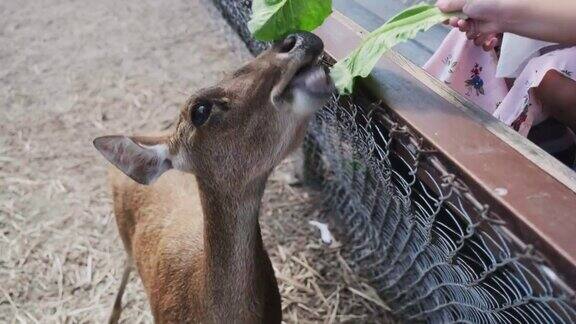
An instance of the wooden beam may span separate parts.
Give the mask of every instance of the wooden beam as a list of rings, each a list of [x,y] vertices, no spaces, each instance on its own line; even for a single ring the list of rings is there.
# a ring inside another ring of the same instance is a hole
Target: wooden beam
[[[532,244],[546,256],[554,267],[568,279],[567,283],[575,289],[576,267],[576,173],[524,138],[394,51],[389,51],[379,62],[370,77],[362,81],[362,86],[379,99],[395,114],[413,128],[442,154],[443,158],[452,164],[456,172],[488,196],[491,203],[497,204],[497,209],[505,211],[501,216],[519,238],[528,244]],[[324,41],[327,53],[337,60],[342,59],[356,47],[367,32],[355,23],[337,11],[316,32]]]

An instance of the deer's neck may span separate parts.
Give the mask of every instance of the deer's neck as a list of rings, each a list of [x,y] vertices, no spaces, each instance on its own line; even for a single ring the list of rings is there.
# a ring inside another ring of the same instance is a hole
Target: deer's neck
[[[268,296],[270,288],[270,275],[274,278],[273,271],[268,257],[264,249],[258,221],[259,212],[267,176],[250,183],[246,188],[237,188],[233,192],[220,190],[216,186],[199,181],[199,187],[201,194],[204,214],[205,289],[207,306],[210,314],[218,317],[213,319],[214,323],[229,320],[237,321],[243,318],[250,322],[261,316],[262,304]],[[274,286],[277,292],[276,282]]]

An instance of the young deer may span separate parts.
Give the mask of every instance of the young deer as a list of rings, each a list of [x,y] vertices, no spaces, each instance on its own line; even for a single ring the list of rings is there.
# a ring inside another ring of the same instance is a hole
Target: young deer
[[[199,91],[189,99],[181,111],[175,130],[165,136],[151,137],[104,136],[94,140],[94,145],[108,160],[128,177],[113,168],[110,178],[112,185],[116,220],[129,260],[134,260],[147,292],[155,321],[159,323],[281,323],[281,300],[271,262],[263,246],[258,216],[266,181],[275,166],[301,143],[309,120],[315,110],[323,105],[334,88],[325,70],[318,64],[323,50],[322,40],[310,33],[298,33],[289,36],[216,85]],[[122,294],[130,271],[130,261],[124,274],[110,321],[117,322],[120,315]]]

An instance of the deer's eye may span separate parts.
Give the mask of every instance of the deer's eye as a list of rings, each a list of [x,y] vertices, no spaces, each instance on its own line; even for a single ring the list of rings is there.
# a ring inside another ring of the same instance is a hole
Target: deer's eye
[[[191,116],[192,123],[193,123],[195,127],[198,127],[204,124],[208,119],[210,115],[212,109],[212,105],[209,103],[201,103],[203,104],[199,104],[192,109]]]

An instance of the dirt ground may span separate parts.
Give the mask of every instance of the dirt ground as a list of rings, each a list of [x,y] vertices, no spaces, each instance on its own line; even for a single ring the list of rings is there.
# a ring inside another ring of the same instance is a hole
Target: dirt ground
[[[111,201],[105,178],[106,163],[91,146],[93,137],[106,134],[157,131],[169,125],[182,103],[193,90],[208,85],[249,59],[250,55],[213,6],[207,0],[102,0],[98,1],[78,0],[0,0],[0,323],[55,322],[78,323],[101,323],[106,321],[121,275],[124,254],[111,211]],[[339,242],[328,246],[320,242],[319,233],[307,222],[320,216],[312,193],[293,185],[292,162],[287,160],[271,178],[267,191],[261,220],[266,243],[279,279],[286,322],[381,322],[384,306],[370,289],[351,274],[340,255]],[[143,287],[137,277],[133,274],[125,295],[123,321],[127,323],[152,322]]]

